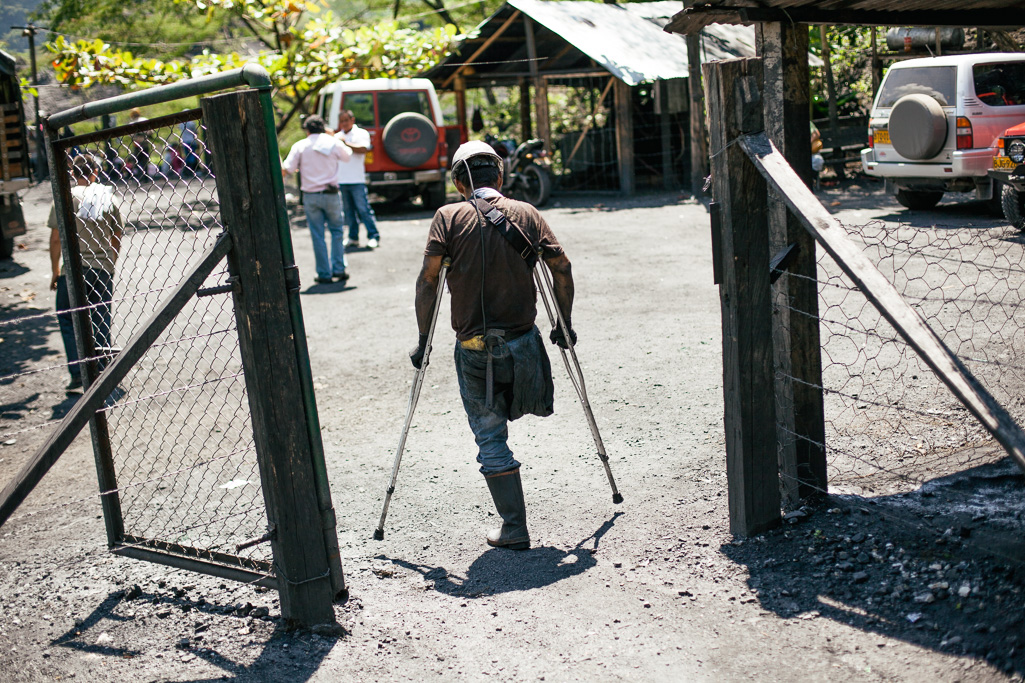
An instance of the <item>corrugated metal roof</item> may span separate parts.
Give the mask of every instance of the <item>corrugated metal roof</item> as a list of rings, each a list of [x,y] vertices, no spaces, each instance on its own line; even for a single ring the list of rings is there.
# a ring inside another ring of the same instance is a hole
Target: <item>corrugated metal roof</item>
[[[561,2],[541,0],[510,0],[508,4],[518,9],[535,21],[560,36],[594,60],[611,74],[632,86],[648,81],[686,77],[688,73],[686,42],[667,35],[659,25],[628,4],[622,5],[591,2]],[[677,2],[658,2],[657,5],[675,5],[675,10],[680,9]]]
[[[511,0],[477,28],[478,35],[461,46],[460,54],[451,56],[425,75],[440,84],[508,21],[517,10],[540,26],[538,36],[538,56],[545,58],[539,65],[541,74],[582,68],[591,62],[632,86],[660,79],[688,77],[688,59],[685,39],[662,30],[681,7],[679,0],[617,4],[567,0]],[[501,41],[492,44],[474,60],[474,73],[479,77],[492,76],[498,79],[524,70],[525,41],[518,21],[503,33]],[[755,55],[754,28],[745,26],[711,25],[702,30],[702,61],[708,61]],[[567,43],[576,49],[568,53],[563,49]]]
[[[10,76],[16,76],[16,62],[13,56],[2,50],[0,50],[0,71]]]
[[[665,30],[683,34],[694,33],[710,23],[748,23],[770,21],[786,21],[802,23],[906,26],[965,26],[1020,27],[1025,25],[1025,4],[1020,0],[902,0],[898,2],[885,0],[684,0],[684,9],[673,18]]]

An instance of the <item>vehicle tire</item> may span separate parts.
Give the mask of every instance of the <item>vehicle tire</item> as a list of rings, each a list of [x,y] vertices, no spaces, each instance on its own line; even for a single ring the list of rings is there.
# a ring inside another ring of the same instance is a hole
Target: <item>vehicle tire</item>
[[[12,257],[14,249],[14,237],[10,238],[0,238],[0,260],[6,260]]]
[[[896,197],[897,201],[906,208],[913,210],[928,210],[934,208],[940,201],[944,193],[940,191],[926,191],[898,190]]]
[[[537,207],[543,206],[550,197],[552,186],[552,179],[548,170],[532,163],[524,168],[519,185],[519,190],[523,200]]]
[[[446,204],[446,185],[444,181],[430,184],[421,194],[422,203],[426,209],[435,210]]]
[[[432,121],[419,113],[407,112],[392,118],[383,129],[382,139],[385,150],[392,161],[406,168],[414,168],[423,165],[433,157],[437,149],[438,139],[438,129]]]
[[[1004,185],[1001,197],[1002,208],[1004,217],[1016,230],[1025,231],[1025,192],[1020,191],[1010,185]]]
[[[935,156],[942,150],[948,136],[948,124],[945,112],[937,100],[925,94],[909,94],[899,99],[892,109],[887,126],[894,149],[903,157],[913,160],[926,160]]]

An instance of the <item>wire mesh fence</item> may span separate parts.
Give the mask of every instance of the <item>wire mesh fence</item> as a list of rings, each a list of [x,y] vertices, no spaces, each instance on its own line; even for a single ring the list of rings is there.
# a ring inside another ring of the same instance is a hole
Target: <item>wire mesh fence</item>
[[[831,259],[820,248],[817,260],[825,435],[829,485],[832,492],[880,495],[905,492],[935,478],[1001,459],[1006,453]],[[1025,238],[1006,226],[987,228],[896,225],[879,221],[861,225],[844,225],[847,232],[959,359],[1020,424],[1025,414],[1025,401],[1018,390],[1025,375],[1025,321],[1019,313],[1025,299]],[[778,423],[779,444],[782,450],[802,438]],[[810,315],[777,300],[793,317]],[[796,382],[801,380],[782,373],[777,365],[777,377]]]
[[[222,230],[216,187],[199,109],[53,142],[56,173],[67,173],[69,224],[73,216],[78,243],[62,247],[71,258],[55,281],[58,311],[1,311],[0,329],[9,334],[58,327],[67,358],[62,364],[50,354],[3,365],[0,381],[7,402],[16,400],[20,378],[34,374],[51,386],[76,385],[90,362],[101,372],[212,245]],[[272,574],[270,545],[257,544],[238,550],[238,545],[266,535],[267,523],[230,289],[208,296],[194,297],[132,368],[96,414],[93,433],[94,447],[109,451],[116,487],[103,493],[119,502],[121,534],[117,544],[146,546],[168,552]],[[27,430],[53,429],[54,420],[8,419],[0,416],[0,441]],[[205,288],[226,284],[231,277],[222,263],[207,279]],[[88,329],[76,340],[75,318]],[[57,230],[56,209],[51,211],[49,226]],[[80,307],[71,307],[77,285]],[[94,350],[79,358],[79,349]],[[60,245],[50,240],[54,255]]]

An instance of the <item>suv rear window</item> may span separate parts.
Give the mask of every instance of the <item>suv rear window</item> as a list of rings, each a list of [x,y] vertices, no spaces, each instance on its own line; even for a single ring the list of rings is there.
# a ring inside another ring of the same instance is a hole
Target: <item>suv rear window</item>
[[[391,91],[378,93],[378,107],[381,126],[386,125],[391,119],[400,114],[408,112],[419,113],[431,119],[431,111],[426,91]]]
[[[345,93],[343,101],[343,108],[353,111],[356,124],[361,127],[375,127],[373,93]]]
[[[1025,104],[1025,62],[1007,62],[1003,63],[978,64],[973,67],[974,84],[976,96],[984,103],[991,106],[1004,106]]]
[[[955,101],[956,85],[956,66],[923,67],[900,69],[890,69],[882,86],[876,106],[880,108],[892,107],[901,97],[911,94],[925,94],[934,98],[943,106],[953,106]]]

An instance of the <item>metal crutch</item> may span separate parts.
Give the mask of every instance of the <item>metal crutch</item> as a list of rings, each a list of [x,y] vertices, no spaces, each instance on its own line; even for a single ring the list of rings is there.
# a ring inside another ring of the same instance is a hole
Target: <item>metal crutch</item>
[[[384,526],[391,498],[394,490],[407,436],[418,400],[431,353],[433,337],[441,305],[447,271],[451,264],[451,259],[446,257],[443,261],[439,277],[436,299],[434,305],[425,351],[420,368],[415,371],[414,379],[409,398],[405,420],[400,436],[393,466],[390,483],[387,491],[379,524],[373,535],[375,540],[384,540]]]
[[[623,503],[623,498],[618,490],[608,462],[608,457],[587,397],[585,385],[581,369],[570,334],[554,294],[554,288],[551,276],[539,255],[534,271],[534,276],[552,327],[558,324],[568,345],[568,350],[558,346],[569,377],[579,397],[597,449],[598,456],[603,466],[613,493],[612,499],[615,504]]]

